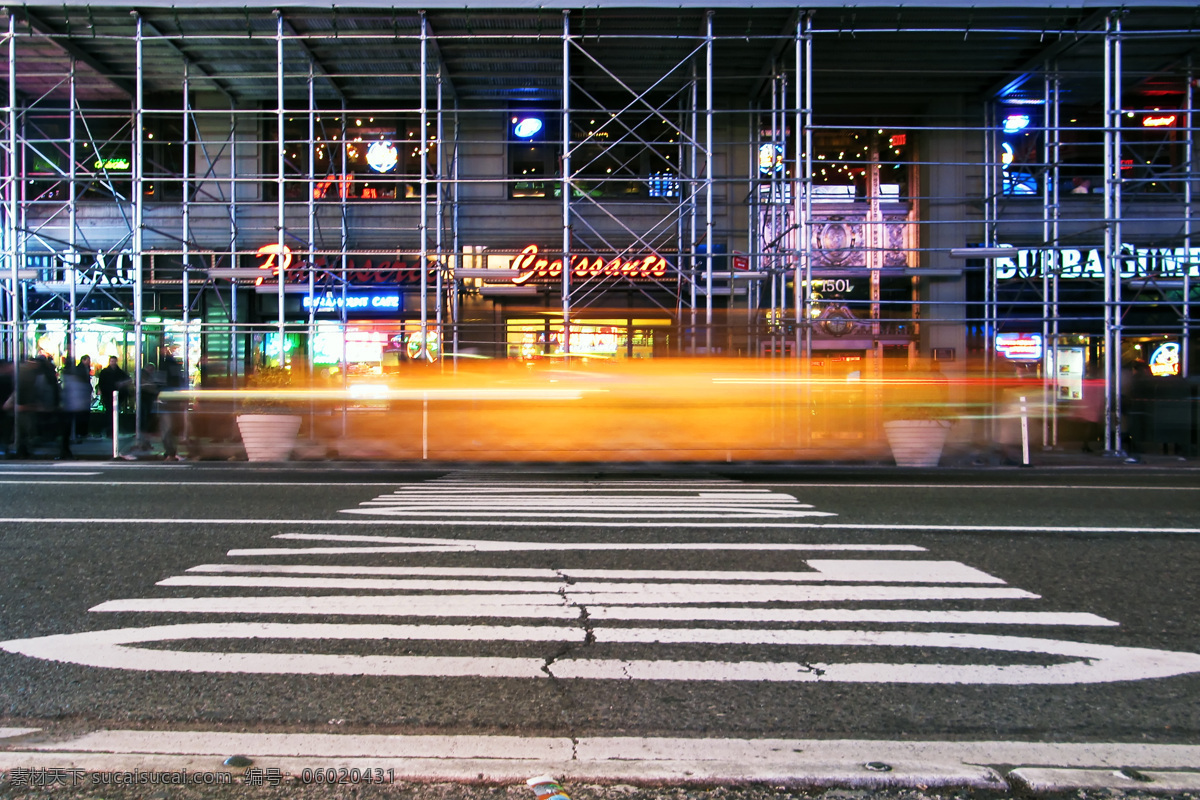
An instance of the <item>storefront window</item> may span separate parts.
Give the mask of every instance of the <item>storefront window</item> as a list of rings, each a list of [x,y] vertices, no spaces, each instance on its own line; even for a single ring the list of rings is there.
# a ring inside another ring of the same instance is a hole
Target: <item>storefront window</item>
[[[380,377],[400,371],[403,365],[421,360],[420,322],[414,321],[363,322],[349,322],[344,326],[336,322],[318,322],[311,342],[313,367],[317,381],[341,381],[343,370],[349,379]],[[426,342],[433,361],[441,356],[441,334],[431,325]],[[268,334],[266,347],[277,340],[277,334]],[[298,341],[306,337],[297,334]]]
[[[908,197],[909,170],[910,164],[908,136],[907,132],[888,129],[859,129],[821,130],[814,133],[814,151],[811,158],[812,166],[813,198],[815,202],[845,202],[868,199],[870,183],[870,170],[877,166],[879,170],[879,199],[883,201],[905,201]],[[792,151],[790,145],[781,145],[784,159]],[[762,157],[760,153],[760,174]]]
[[[134,174],[131,115],[128,108],[78,111],[75,118],[76,197],[82,200],[129,199]],[[25,151],[31,202],[63,202],[70,198],[71,121],[69,110],[56,110],[27,115]],[[182,196],[183,152],[181,126],[178,119],[147,115],[144,120],[142,173],[144,197],[149,201],[159,200],[178,201]]]
[[[681,135],[676,125],[654,112],[629,110],[617,115],[606,110],[573,109],[570,118],[572,153],[570,166],[574,196],[613,199],[674,198],[679,196]],[[561,197],[561,112],[552,108],[519,107],[511,110],[508,121],[508,172],[511,198],[536,198]]]
[[[618,359],[653,357],[657,345],[660,350],[666,347],[670,321],[666,319],[597,319],[571,324],[570,357]],[[514,319],[507,322],[507,357],[523,361],[533,361],[566,357],[562,322],[550,319]]]
[[[572,172],[576,177],[576,190],[594,197],[639,199],[648,197],[669,198],[678,196],[680,145],[680,133],[670,121],[655,113],[627,111],[619,116],[597,112],[580,112],[572,117],[572,140],[578,144],[572,158]]]
[[[507,165],[509,182],[509,198],[545,198],[554,193],[555,182],[559,175],[558,161],[561,150],[561,117],[559,111],[550,107],[534,105],[521,105],[510,108],[506,124]]]
[[[378,114],[370,111],[348,112],[318,112],[313,119],[313,142],[309,142],[309,119],[308,114],[289,116],[285,123],[285,195],[288,200],[299,201],[311,198],[317,201],[360,200],[419,200],[421,168],[423,157],[429,175],[435,174],[438,143],[420,131],[420,117],[416,114]],[[268,164],[275,164],[277,144],[269,140],[264,147]],[[273,189],[268,183],[266,194],[270,200]],[[433,121],[426,129],[432,131]]]
[[[1186,128],[1182,111],[1134,97],[1128,100],[1128,110],[1120,118],[1120,173],[1123,193],[1131,195],[1182,194],[1186,172],[1184,168]],[[999,116],[1001,129],[999,143],[1004,195],[1040,197],[1047,180],[1052,180],[1054,170],[1046,162],[1043,112],[1040,106],[1021,106],[1002,110]],[[1105,162],[1103,113],[1101,109],[1064,105],[1060,110],[1058,181],[1060,196],[1103,194]]]

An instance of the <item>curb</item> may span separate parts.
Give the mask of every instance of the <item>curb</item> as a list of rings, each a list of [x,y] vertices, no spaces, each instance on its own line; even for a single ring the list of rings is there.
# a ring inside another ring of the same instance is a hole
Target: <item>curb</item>
[[[1200,746],[1123,743],[1077,743],[742,739],[687,739],[615,737],[558,737],[314,734],[103,730],[55,741],[38,728],[0,728],[0,770],[8,775],[75,774],[225,776],[226,782],[248,785],[265,774],[302,783],[383,782],[522,784],[532,775],[549,774],[569,783],[692,786],[743,786],[761,784],[803,789],[963,789],[1037,795],[1099,789],[1159,794],[1200,791]]]

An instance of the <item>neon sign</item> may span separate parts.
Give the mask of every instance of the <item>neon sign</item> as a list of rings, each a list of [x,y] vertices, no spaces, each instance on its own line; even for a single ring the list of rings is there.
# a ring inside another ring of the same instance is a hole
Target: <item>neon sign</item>
[[[1170,115],[1154,115],[1143,117],[1142,122],[1142,127],[1167,127],[1174,126],[1176,119],[1176,115],[1172,114]]]
[[[1006,134],[1010,134],[1018,132],[1026,128],[1031,122],[1029,115],[1020,113],[1011,113],[1004,118],[1003,125],[1003,129]]]
[[[94,168],[100,170],[124,171],[128,171],[131,165],[129,159],[125,158],[109,158],[105,159],[99,159],[94,162]]]
[[[571,275],[583,279],[594,277],[619,277],[649,279],[660,278],[666,275],[668,264],[662,257],[654,253],[630,257],[616,256],[608,260],[601,256],[575,256],[571,258]],[[515,285],[522,285],[535,278],[559,278],[564,270],[562,258],[554,259],[539,257],[538,245],[528,245],[513,261],[511,267],[520,273],[511,280]]]
[[[440,336],[438,331],[430,329],[423,336],[419,330],[409,335],[407,343],[407,352],[410,360],[415,360],[421,357],[423,348],[426,359],[430,361],[438,360],[440,352]]]
[[[306,281],[310,270],[331,271],[343,276],[351,286],[394,286],[418,285],[421,280],[420,258],[415,254],[408,254],[407,259],[403,254],[349,255],[343,258],[318,255],[309,259],[294,256],[287,246],[283,246],[283,258],[279,260],[279,244],[273,243],[262,247],[255,253],[263,259],[257,266],[259,270],[269,270],[272,276],[277,275],[282,261],[285,282],[296,283]],[[437,264],[430,259],[426,269],[427,280],[431,283],[436,280]],[[259,285],[268,278],[264,273],[255,285]]]
[[[1180,358],[1180,344],[1172,342],[1167,342],[1159,346],[1152,354],[1149,361],[1149,367],[1153,376],[1158,377],[1176,376],[1180,374],[1181,363]]]
[[[376,172],[382,173],[387,172],[394,168],[398,162],[398,150],[392,142],[379,140],[371,143],[367,150],[366,158],[369,167]]]
[[[543,121],[536,117],[515,117],[512,119],[513,125],[513,133],[518,138],[525,139],[529,139],[536,135],[543,129],[544,125]]]
[[[995,347],[997,352],[1010,360],[1029,361],[1041,360],[1043,352],[1042,335],[1033,333],[997,333],[995,340]]]
[[[261,246],[255,253],[266,257],[259,265],[258,270],[269,270],[272,277],[278,277],[281,272],[285,272],[292,261],[292,255],[290,249],[285,245],[275,243]],[[263,285],[266,276],[260,276],[255,279],[254,285]],[[276,266],[276,258],[282,254],[282,263]]]
[[[306,296],[302,297],[302,304],[304,309],[314,308],[318,311],[331,311],[342,308],[353,310],[398,311],[400,307],[400,296],[396,294],[352,294],[345,297],[329,294],[314,296]]]
[[[784,164],[784,154],[783,147],[777,144],[769,143],[760,145],[758,156],[758,164],[760,173],[764,175],[768,175],[774,172],[782,171]]]
[[[1105,262],[1103,248],[1066,249],[1062,250],[1044,249],[1011,248],[1011,255],[994,258],[993,264],[996,280],[1041,278],[1047,274],[1057,274],[1060,279],[1104,280]],[[1117,268],[1121,278],[1155,277],[1160,278],[1200,278],[1200,248],[1139,248],[1128,244],[1123,246]]]

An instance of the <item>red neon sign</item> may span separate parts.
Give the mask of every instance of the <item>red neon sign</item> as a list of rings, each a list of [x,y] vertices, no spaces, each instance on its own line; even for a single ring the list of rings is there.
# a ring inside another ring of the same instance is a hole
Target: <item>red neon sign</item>
[[[385,256],[377,260],[370,257],[360,260],[355,257],[336,259],[332,265],[326,256],[317,256],[311,260],[296,260],[289,248],[285,245],[280,259],[280,247],[276,242],[259,248],[255,253],[264,258],[258,265],[258,269],[270,272],[271,277],[277,276],[282,267],[285,282],[294,283],[305,280],[309,269],[328,270],[344,270],[345,279],[353,286],[365,285],[386,286],[420,284],[420,260],[408,261],[398,257],[392,260]],[[435,280],[437,265],[430,261],[427,273],[429,280]],[[262,285],[268,277],[264,274],[256,278],[255,285]]]
[[[632,257],[616,256],[607,261],[601,256],[575,256],[571,258],[571,275],[580,278],[598,277],[660,278],[666,275],[668,263],[659,255],[651,253]],[[520,272],[512,281],[515,285],[521,285],[535,278],[555,278],[561,276],[563,269],[563,262],[561,258],[553,260],[539,256],[538,246],[530,244],[512,261],[512,268]]]
[[[1142,122],[1143,127],[1169,127],[1174,125],[1176,121],[1176,115],[1172,114],[1170,115],[1153,115],[1143,117]]]
[[[265,256],[263,262],[259,264],[258,269],[263,270],[269,270],[272,277],[277,277],[281,272],[286,272],[292,261],[292,255],[290,249],[285,245],[281,246],[277,243],[261,246],[256,252],[257,255]],[[260,276],[255,279],[255,285],[262,285],[266,276]],[[281,264],[276,265],[276,257],[282,255]]]

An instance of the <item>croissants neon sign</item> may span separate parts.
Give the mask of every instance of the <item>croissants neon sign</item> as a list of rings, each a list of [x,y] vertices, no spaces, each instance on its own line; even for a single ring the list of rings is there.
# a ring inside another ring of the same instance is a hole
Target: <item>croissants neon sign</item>
[[[660,278],[666,275],[668,265],[665,259],[655,253],[630,257],[616,256],[607,260],[602,256],[575,255],[570,259],[572,276],[580,278],[598,277]],[[550,259],[540,255],[537,245],[530,244],[511,263],[511,268],[520,271],[512,280],[514,284],[521,285],[535,278],[554,278],[562,276],[563,262],[562,258]]]

